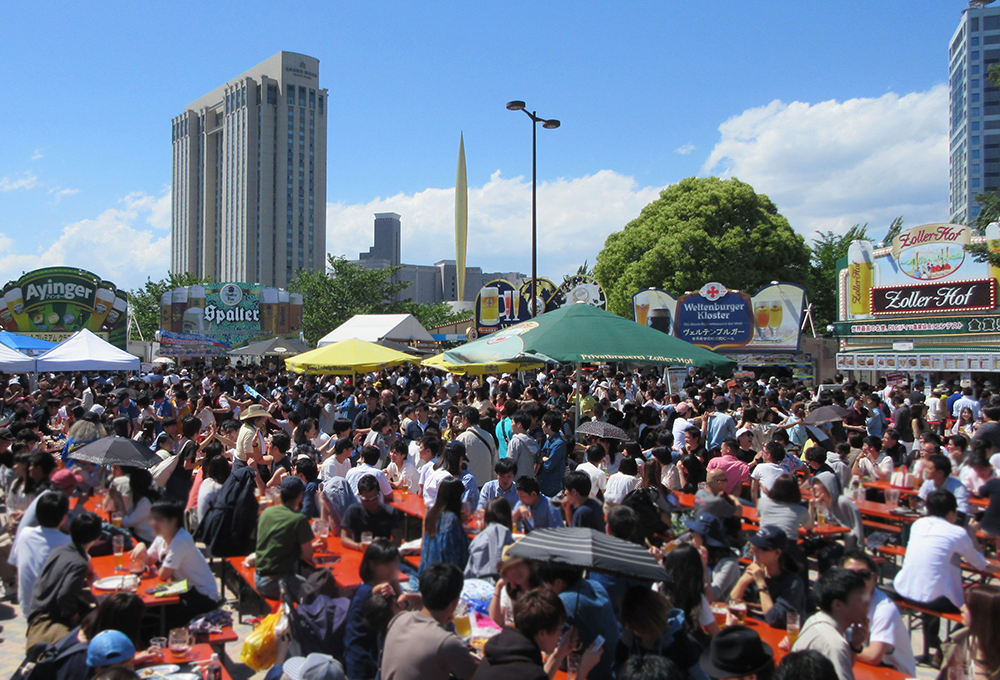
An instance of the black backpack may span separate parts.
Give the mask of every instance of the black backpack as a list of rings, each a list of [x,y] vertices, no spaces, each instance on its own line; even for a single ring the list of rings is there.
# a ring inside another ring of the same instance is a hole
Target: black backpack
[[[86,653],[89,642],[80,642],[61,649],[58,643],[52,644],[45,642],[39,642],[29,648],[25,659],[10,680],[55,680],[59,671],[68,658],[82,652]]]
[[[661,492],[654,488],[643,487],[635,489],[624,497],[621,504],[632,509],[637,515],[637,524],[631,540],[641,545],[648,540],[654,545],[660,544],[655,534],[665,533],[668,528],[664,523],[657,502]]]

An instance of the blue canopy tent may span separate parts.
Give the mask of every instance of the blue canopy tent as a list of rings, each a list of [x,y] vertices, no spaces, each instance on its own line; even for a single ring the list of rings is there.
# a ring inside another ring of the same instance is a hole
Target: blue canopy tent
[[[0,331],[0,343],[29,356],[33,357],[41,355],[56,346],[58,344],[41,339],[7,331]]]

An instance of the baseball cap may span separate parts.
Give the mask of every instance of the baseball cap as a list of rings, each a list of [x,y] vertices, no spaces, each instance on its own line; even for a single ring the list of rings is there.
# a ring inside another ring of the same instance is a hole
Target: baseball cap
[[[305,485],[301,479],[295,476],[290,475],[283,479],[280,484],[280,490],[282,493],[289,492],[297,496],[298,495],[304,493],[305,489]]]
[[[753,433],[749,428],[743,427],[737,430],[735,434],[735,438],[739,439],[738,438],[744,434],[748,434],[752,435]]]
[[[461,442],[453,440],[447,443],[446,447],[448,450],[458,454],[460,458],[462,458],[468,461],[467,451],[465,445]]]
[[[106,630],[99,633],[90,641],[87,649],[86,662],[89,667],[93,668],[109,666],[127,661],[135,656],[135,647],[131,640],[122,632],[115,630]]]
[[[691,412],[691,406],[686,402],[681,402],[675,406],[675,410],[679,415],[684,416]]]
[[[700,535],[707,546],[728,548],[728,542],[722,522],[717,516],[707,513],[703,513],[695,519],[685,518],[685,524],[689,530]]]
[[[331,656],[319,653],[312,653],[305,657],[293,657],[286,660],[283,665],[283,674],[294,680],[345,680],[345,674],[342,665]]]
[[[760,528],[757,533],[749,537],[749,541],[752,545],[764,550],[785,550],[787,543],[787,537],[782,529],[774,525],[765,525]]]
[[[76,474],[67,469],[61,469],[54,472],[50,478],[52,485],[60,489],[65,490],[73,487],[83,482],[82,476]]]

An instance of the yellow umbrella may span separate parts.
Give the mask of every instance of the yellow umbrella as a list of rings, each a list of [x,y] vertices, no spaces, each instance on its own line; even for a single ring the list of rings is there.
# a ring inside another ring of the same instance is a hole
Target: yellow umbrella
[[[498,373],[514,373],[521,370],[537,369],[544,366],[544,362],[524,363],[520,362],[516,363],[500,362],[453,364],[444,359],[444,353],[423,360],[421,365],[461,375],[480,375]]]
[[[297,373],[348,375],[359,373],[369,373],[408,362],[419,363],[419,358],[377,344],[354,338],[311,350],[285,360],[287,369]]]

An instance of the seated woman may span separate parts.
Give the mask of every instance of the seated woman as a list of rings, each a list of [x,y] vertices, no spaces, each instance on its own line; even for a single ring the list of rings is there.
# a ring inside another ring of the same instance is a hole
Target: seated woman
[[[775,525],[783,530],[788,539],[787,553],[801,566],[805,565],[805,555],[798,547],[799,529],[804,528],[810,532],[813,527],[813,521],[808,510],[802,503],[801,491],[795,479],[786,473],[778,476],[773,482],[769,492],[760,496],[757,504],[759,525]]]
[[[758,603],[767,624],[775,628],[785,629],[787,612],[794,611],[804,618],[806,611],[806,599],[805,586],[800,576],[795,571],[798,567],[786,551],[788,540],[782,528],[765,524],[757,533],[749,538],[754,560],[746,569],[733,588],[730,595],[732,599]]]
[[[692,680],[709,680],[698,664],[703,647],[687,633],[684,611],[674,608],[669,598],[644,586],[636,586],[627,590],[622,600],[621,615],[622,634],[615,653],[616,666],[621,666],[633,657],[649,655],[662,656],[671,660]]]
[[[498,567],[499,578],[490,604],[489,611],[490,618],[499,626],[514,626],[514,605],[519,598],[529,591],[540,586],[541,582],[534,570],[533,563],[509,555],[509,548],[504,548]]]
[[[128,471],[130,493],[132,498],[132,507],[126,514],[124,500],[121,494],[117,493],[115,487],[109,487],[108,496],[117,511],[123,514],[122,527],[130,529],[135,538],[148,545],[156,538],[150,522],[150,511],[154,502],[159,501],[160,495],[153,482],[152,476],[148,469],[133,468]]]
[[[180,596],[181,602],[168,610],[168,619],[182,625],[194,617],[217,608],[220,595],[213,572],[204,557],[195,545],[193,538],[183,527],[183,504],[171,501],[160,501],[151,506],[150,521],[156,537],[148,549],[142,544],[137,545],[132,554],[133,559],[144,560],[148,567],[159,565],[158,576],[163,581],[188,580],[189,590]]]
[[[420,571],[422,572],[431,565],[440,562],[445,562],[453,564],[463,570],[468,563],[469,551],[469,541],[462,523],[462,499],[465,489],[463,483],[458,479],[451,477],[440,483],[434,505],[427,513],[424,520],[424,533],[422,546]]]
[[[496,576],[503,549],[513,542],[512,531],[512,510],[507,498],[499,497],[489,501],[486,506],[483,520],[485,527],[473,540],[469,548],[469,556],[464,575],[468,578],[483,578]]]

